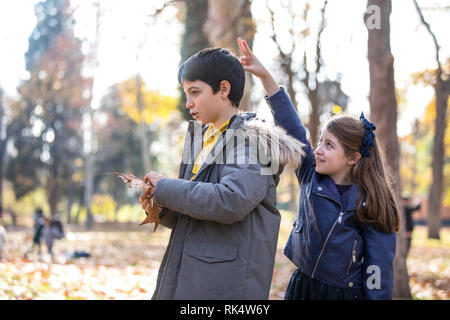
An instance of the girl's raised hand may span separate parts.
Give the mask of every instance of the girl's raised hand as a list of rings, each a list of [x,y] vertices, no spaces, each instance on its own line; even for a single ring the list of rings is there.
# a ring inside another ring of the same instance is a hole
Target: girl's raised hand
[[[251,50],[245,40],[238,38],[237,41],[240,49],[244,55],[240,57],[240,61],[245,71],[247,71],[251,73],[260,79],[263,86],[268,96],[271,96],[280,90],[279,86],[277,84],[270,73],[261,63],[256,57]]]
[[[244,55],[240,57],[240,61],[243,66],[244,70],[249,72],[256,76],[256,77],[261,78],[265,76],[269,73],[265,67],[261,63],[253,53],[249,47],[246,41],[239,37],[237,40],[239,48]]]

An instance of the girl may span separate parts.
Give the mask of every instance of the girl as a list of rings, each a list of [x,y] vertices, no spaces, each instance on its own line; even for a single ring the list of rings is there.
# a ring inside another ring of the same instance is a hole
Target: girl
[[[306,132],[289,98],[283,88],[280,89],[270,74],[252,52],[245,41],[238,38],[238,44],[244,55],[240,59],[244,69],[260,79],[267,93],[266,99],[273,114],[276,124],[281,126],[291,135],[307,145],[304,149],[306,155],[302,158],[301,165],[295,170],[300,186],[299,205],[293,228],[284,249],[284,254],[298,267],[291,277],[284,299],[392,299],[393,273],[393,260],[395,255],[396,233],[399,227],[398,209],[392,186],[388,179],[381,153],[374,133],[375,127],[362,114],[359,120],[346,116],[333,117],[324,125],[318,146],[314,151],[306,136]]]

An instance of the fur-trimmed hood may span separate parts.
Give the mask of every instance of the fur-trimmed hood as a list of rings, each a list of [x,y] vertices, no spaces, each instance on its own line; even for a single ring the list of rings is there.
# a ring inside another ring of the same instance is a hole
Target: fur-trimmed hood
[[[265,141],[268,152],[272,159],[278,159],[279,164],[283,166],[288,166],[294,170],[301,165],[301,161],[305,154],[303,147],[306,145],[288,134],[285,129],[270,122],[256,118],[256,114],[252,112],[247,112],[238,115],[243,121],[239,127],[238,131],[242,130],[241,134],[252,139],[259,139]]]
[[[305,144],[291,136],[281,127],[276,125],[272,122],[257,118],[255,112],[247,112],[237,114],[231,118],[227,131],[232,131],[236,136],[248,139],[249,143],[257,144],[259,148],[264,150],[257,155],[265,154],[271,162],[275,161],[282,167],[287,166],[295,170],[301,165],[302,158],[306,155],[303,149]]]
[[[264,169],[264,174],[277,174],[279,167],[288,166],[294,170],[299,167],[305,154],[303,147],[306,145],[288,134],[282,127],[278,126],[271,122],[256,118],[255,112],[247,112],[234,115],[231,119],[227,129],[221,136],[215,144],[212,150],[203,161],[207,164],[218,163],[234,163],[239,165],[255,163],[258,161]],[[203,126],[196,121],[190,121],[188,130],[188,134],[185,140],[182,163],[188,165],[193,165],[203,147],[203,137],[206,131],[211,124]],[[198,172],[198,175],[206,167],[202,165]],[[235,143],[236,138],[243,143]],[[269,166],[270,170],[266,168]]]

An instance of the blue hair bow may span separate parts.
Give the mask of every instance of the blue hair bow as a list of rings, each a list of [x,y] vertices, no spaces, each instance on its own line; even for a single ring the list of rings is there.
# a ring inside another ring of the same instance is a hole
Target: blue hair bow
[[[369,147],[373,146],[375,144],[374,142],[375,134],[372,132],[377,128],[365,118],[363,113],[362,111],[360,118],[360,119],[363,123],[365,127],[365,133],[363,143],[361,147],[360,148],[360,152],[363,157],[369,157],[370,155]]]

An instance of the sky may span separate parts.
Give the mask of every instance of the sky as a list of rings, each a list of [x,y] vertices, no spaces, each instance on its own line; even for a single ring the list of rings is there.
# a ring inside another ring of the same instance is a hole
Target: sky
[[[111,84],[127,79],[139,70],[145,81],[148,88],[170,95],[178,95],[177,71],[180,60],[179,48],[183,29],[176,17],[176,10],[167,10],[151,28],[146,28],[146,23],[153,23],[147,16],[165,0],[148,1],[136,0],[109,0],[101,2],[106,11],[102,17],[101,34],[99,49],[99,64],[95,71],[94,108]],[[335,80],[337,73],[342,73],[342,89],[350,97],[348,112],[357,116],[363,111],[369,114],[369,72],[367,56],[367,30],[363,22],[363,15],[367,4],[366,0],[329,0],[327,12],[327,26],[323,34],[323,58],[325,65],[323,77]],[[431,38],[420,22],[412,0],[393,0],[391,19],[391,45],[394,58],[395,83],[398,88],[407,88],[408,110],[400,115],[398,125],[399,136],[408,133],[415,118],[420,117],[433,95],[433,89],[410,84],[411,73],[436,68],[434,47]],[[27,78],[24,55],[28,48],[28,38],[36,23],[33,7],[39,0],[18,0],[14,1],[0,1],[0,85],[9,96],[16,96],[16,88],[20,81]],[[450,38],[447,33],[450,28],[450,10],[444,11],[425,10],[424,14],[441,45],[441,63],[450,55]],[[276,74],[276,48],[270,39],[271,30],[265,24],[258,24],[253,51],[270,70]],[[90,0],[72,0],[72,5],[78,8],[75,12],[76,25],[75,34],[82,39],[92,39],[95,31],[94,16]],[[261,117],[266,118],[270,117],[269,109],[264,105],[263,88],[256,80],[252,98],[261,101],[257,110]],[[268,16],[265,7],[265,0],[253,0],[252,13],[256,21],[267,21]],[[440,6],[450,6],[450,0],[423,0],[418,3],[425,7]],[[304,95],[301,90],[298,95],[300,106],[299,111],[301,116],[310,113]],[[137,62],[136,54],[139,43],[144,43]],[[312,3],[320,5],[320,0]]]

